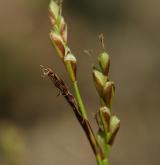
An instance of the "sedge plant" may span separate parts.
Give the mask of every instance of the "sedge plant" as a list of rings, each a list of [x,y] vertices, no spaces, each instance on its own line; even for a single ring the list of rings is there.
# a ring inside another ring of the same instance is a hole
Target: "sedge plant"
[[[65,83],[52,69],[41,66],[44,75],[49,77],[49,78],[58,89],[71,107],[87,138],[90,144],[96,159],[98,165],[108,165],[108,160],[110,149],[115,139],[117,133],[120,127],[120,121],[116,115],[112,115],[112,111],[111,110],[112,106],[112,102],[115,92],[115,87],[114,82],[110,80],[109,75],[110,62],[110,58],[104,47],[103,36],[100,37],[103,47],[103,51],[99,54],[98,59],[99,67],[93,67],[92,70],[93,80],[96,89],[98,93],[100,102],[99,109],[96,114],[95,117],[98,128],[97,133],[94,133],[87,115],[87,112],[82,99],[78,85],[77,78],[77,61],[75,55],[71,51],[67,43],[67,25],[62,14],[62,2],[58,1],[51,0],[49,7],[49,16],[51,24],[50,39],[52,44],[64,65],[67,71],[74,88],[75,96],[71,93]]]

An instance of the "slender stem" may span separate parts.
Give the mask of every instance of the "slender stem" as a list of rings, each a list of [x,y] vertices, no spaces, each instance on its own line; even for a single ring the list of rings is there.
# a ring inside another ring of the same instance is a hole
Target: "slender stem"
[[[83,117],[85,118],[83,119],[88,119],[87,116],[87,114],[83,103],[82,98],[80,94],[79,88],[77,83],[75,74],[72,67],[71,63],[70,62],[65,64],[67,69],[70,76],[71,81],[73,82],[73,86],[75,91],[77,101],[79,105],[80,109],[81,112]]]
[[[66,64],[67,69],[71,79],[73,83],[73,85],[75,92],[77,102],[78,102],[81,113],[84,119],[88,121],[87,115],[83,102],[82,97],[81,97],[77,81],[76,80],[75,75],[73,71],[73,68],[71,67],[71,63],[67,63],[69,64]],[[99,156],[100,152],[99,154],[99,149],[98,149],[99,147],[93,132],[90,129],[90,136],[91,140],[95,146],[95,147],[97,151],[96,150],[96,155],[97,165],[109,165],[105,163],[104,163],[100,155]]]
[[[74,70],[73,70],[71,62],[67,62],[66,64],[65,62],[65,65],[71,80],[72,81],[75,93],[77,102],[79,106],[80,111],[84,121],[85,119],[86,121],[87,123],[88,121],[88,119],[84,104],[83,105],[82,97],[81,97],[78,85],[76,78],[76,76]],[[107,165],[105,164],[104,164],[102,159],[100,155],[101,154],[100,151],[101,153],[100,149],[101,150],[99,145],[91,128],[92,127],[87,127],[87,128],[89,135],[88,135],[90,143],[91,143],[91,145],[94,149],[97,162],[97,165]]]
[[[74,81],[73,84],[76,96],[77,100],[78,103],[83,117],[86,119],[87,119],[87,116],[85,108],[80,94],[78,86],[77,81]]]
[[[88,120],[85,108],[80,94],[78,86],[77,81],[74,81],[73,84],[77,100],[78,103],[83,117],[84,119]],[[109,165],[105,163],[103,163],[103,161],[100,156],[98,152],[96,156],[97,164],[98,165]],[[96,139],[95,138],[93,134],[92,133],[94,132],[91,132],[90,138],[94,141],[94,144],[96,148],[98,148]]]
[[[87,123],[88,122],[87,111],[86,113],[85,107],[83,103],[82,97],[81,97],[78,85],[76,78],[76,76],[72,66],[71,62],[66,62],[65,65],[71,80],[72,81],[75,93],[77,102],[79,106],[80,111],[84,121],[85,119]],[[91,131],[91,127],[90,127],[88,128],[87,128],[89,132],[88,131],[89,135],[88,136],[92,146],[94,149],[97,162],[97,165],[107,165],[105,164],[104,164],[99,152],[101,152],[99,147],[100,147],[96,139],[92,130]]]

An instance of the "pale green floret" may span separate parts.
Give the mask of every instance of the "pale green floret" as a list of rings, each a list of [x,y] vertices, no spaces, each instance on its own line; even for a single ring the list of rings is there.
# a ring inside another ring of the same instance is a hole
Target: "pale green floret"
[[[94,75],[96,79],[97,82],[98,80],[98,82],[101,86],[105,86],[104,85],[107,81],[107,76],[104,75],[104,74],[97,70],[94,70]]]
[[[109,67],[109,55],[105,52],[104,52],[100,54],[98,58],[99,64],[103,72],[106,72],[107,69],[108,71]]]
[[[99,71],[95,69],[93,71],[93,78],[95,86],[98,92],[101,97],[103,96],[103,87],[107,81],[107,76],[103,75],[104,74]]]
[[[116,117],[115,115],[111,117],[110,126],[110,131],[112,134],[119,128],[120,122],[120,121],[117,116]]]

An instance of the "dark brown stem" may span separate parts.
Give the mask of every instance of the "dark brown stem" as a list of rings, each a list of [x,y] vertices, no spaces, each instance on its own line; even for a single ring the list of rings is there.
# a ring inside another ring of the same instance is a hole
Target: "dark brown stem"
[[[92,129],[88,120],[83,118],[83,116],[82,116],[77,103],[75,97],[71,94],[63,80],[55,73],[50,68],[46,68],[43,66],[41,66],[42,70],[44,76],[48,76],[51,81],[52,81],[55,86],[55,87],[59,89],[61,93],[64,97],[71,107],[73,111],[74,112],[76,117],[83,129],[89,141],[93,151],[97,158],[98,155],[103,161],[104,155],[96,139]]]

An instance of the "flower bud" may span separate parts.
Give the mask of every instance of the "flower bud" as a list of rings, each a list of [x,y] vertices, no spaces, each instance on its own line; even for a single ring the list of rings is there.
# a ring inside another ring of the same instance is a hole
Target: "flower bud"
[[[75,81],[76,79],[77,64],[77,62],[75,56],[71,53],[69,53],[65,55],[64,58],[64,62],[67,68],[69,74],[72,81]]]
[[[95,86],[98,92],[101,97],[103,96],[103,87],[107,81],[107,76],[103,75],[103,73],[102,73],[96,69],[93,69],[93,78]]]
[[[50,4],[49,5],[49,15],[51,22],[52,26],[54,26],[57,20],[60,13],[60,9],[61,10],[59,5],[53,0],[51,0]]]
[[[105,83],[103,90],[103,99],[106,105],[106,106],[110,108],[111,106],[112,101],[115,91],[115,87],[114,82],[110,81],[109,81]]]
[[[103,127],[106,134],[107,134],[109,130],[110,122],[111,114],[110,109],[104,106],[105,107],[101,107],[99,111],[101,122],[102,120]]]
[[[51,31],[50,36],[51,41],[53,45],[54,45],[60,57],[63,59],[65,54],[65,44],[61,36],[57,33],[53,31]]]
[[[118,131],[120,127],[120,121],[117,116],[112,116],[110,122],[110,131],[111,135],[109,140],[109,144],[113,144],[115,138]]]
[[[107,77],[109,72],[110,62],[109,55],[105,52],[104,52],[100,54],[98,59],[99,63],[100,66],[103,72]]]

